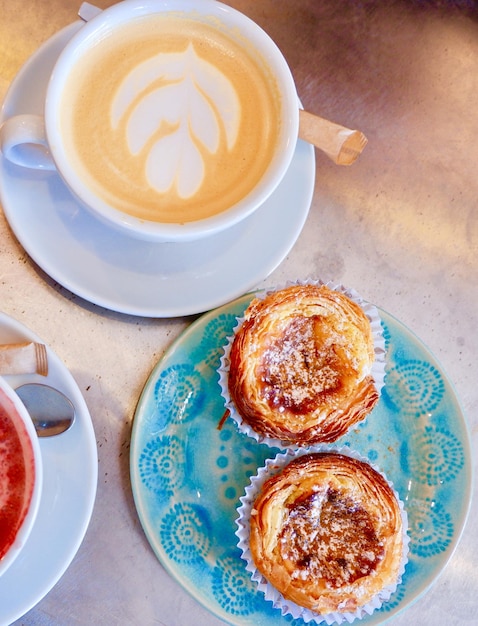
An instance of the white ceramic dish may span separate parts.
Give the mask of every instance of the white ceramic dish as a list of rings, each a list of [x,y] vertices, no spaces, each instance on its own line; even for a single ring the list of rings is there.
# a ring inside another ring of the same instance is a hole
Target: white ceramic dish
[[[29,502],[25,507],[25,497],[22,505],[25,516],[19,528],[13,543],[0,561],[0,579],[16,560],[25,546],[36,519],[39,507],[42,491],[42,481],[43,477],[41,452],[37,435],[30,417],[23,404],[4,378],[0,376],[0,402],[7,415],[11,416],[13,424],[20,422],[16,429],[17,433],[25,432],[28,438],[20,437],[21,445],[25,462],[25,472],[28,488],[23,492],[28,494]]]
[[[0,157],[0,193],[5,215],[18,240],[30,256],[50,277],[75,294],[97,305],[123,313],[152,317],[170,317],[195,314],[224,304],[254,287],[271,273],[288,254],[302,230],[310,208],[315,182],[315,153],[311,145],[298,141],[292,163],[280,186],[255,214],[224,233],[195,242],[161,244],[141,241],[116,232],[99,222],[75,201],[57,174],[50,172],[37,172],[12,165]],[[75,22],[52,37],[31,57],[14,80],[6,96],[0,119],[22,113],[41,113],[48,78],[59,53],[84,22]]]
[[[70,372],[51,349],[47,347],[49,366],[48,376],[6,376],[5,379],[13,388],[24,382],[45,382],[57,388],[70,398],[75,406],[76,418],[70,430],[59,436],[41,440],[40,444],[43,466],[43,488],[37,517],[23,551],[0,580],[0,624],[9,624],[22,616],[40,601],[59,580],[73,559],[84,537],[92,514],[96,492],[98,463],[96,441],[90,415],[83,397]],[[10,343],[42,340],[21,324],[5,314],[0,313],[0,343]]]

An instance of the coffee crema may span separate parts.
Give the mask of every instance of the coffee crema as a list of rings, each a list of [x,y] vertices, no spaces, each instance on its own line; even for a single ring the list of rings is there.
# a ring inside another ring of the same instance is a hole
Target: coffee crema
[[[216,21],[209,23],[198,18],[166,13],[140,18],[115,29],[86,53],[67,81],[62,104],[62,128],[66,150],[80,176],[92,191],[113,207],[140,219],[169,223],[191,222],[212,216],[234,205],[251,192],[263,176],[274,156],[280,130],[281,97],[275,80],[265,63],[238,34],[229,33]]]

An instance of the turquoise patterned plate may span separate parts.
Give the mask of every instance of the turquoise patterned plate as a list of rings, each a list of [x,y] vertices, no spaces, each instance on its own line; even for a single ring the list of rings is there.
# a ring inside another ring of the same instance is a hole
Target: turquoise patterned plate
[[[278,452],[238,433],[232,419],[219,426],[224,410],[219,390],[217,370],[225,341],[253,296],[248,295],[203,316],[193,323],[170,348],[153,371],[142,393],[134,420],[131,451],[131,478],[136,507],[147,538],[163,566],[189,593],[221,619],[231,624],[261,626],[305,623],[282,615],[267,602],[250,579],[236,544],[236,509],[249,478],[264,461]],[[457,544],[467,517],[471,493],[471,456],[468,432],[458,401],[443,371],[421,342],[400,323],[381,311],[387,348],[387,377],[380,401],[366,422],[335,444],[350,446],[376,463],[394,484],[406,506],[410,524],[410,556],[402,584],[388,602],[372,615],[360,621],[365,624],[380,624],[406,607],[427,590],[447,563]]]

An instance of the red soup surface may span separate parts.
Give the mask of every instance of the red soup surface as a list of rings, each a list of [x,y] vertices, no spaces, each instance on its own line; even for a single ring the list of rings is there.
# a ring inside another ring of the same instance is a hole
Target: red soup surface
[[[5,555],[15,540],[15,539],[28,510],[32,495],[34,480],[34,464],[32,447],[25,426],[19,417],[14,423],[12,418],[16,413],[13,403],[0,391],[0,530],[0,561]]]

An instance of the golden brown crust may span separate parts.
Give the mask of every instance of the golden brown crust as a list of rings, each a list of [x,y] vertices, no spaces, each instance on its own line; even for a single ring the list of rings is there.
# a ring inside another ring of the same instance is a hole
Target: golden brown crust
[[[347,296],[322,285],[298,285],[268,294],[264,300],[255,299],[246,310],[244,322],[235,337],[230,351],[229,393],[240,415],[258,434],[293,443],[304,444],[334,441],[366,416],[377,402],[379,396],[370,372],[374,361],[374,348],[370,322],[361,308]]]
[[[310,453],[294,460],[279,473],[266,481],[252,508],[250,523],[250,549],[254,563],[263,576],[286,598],[317,613],[354,612],[369,602],[385,587],[396,583],[399,575],[403,549],[403,532],[400,506],[393,491],[385,479],[367,463],[338,453]]]

